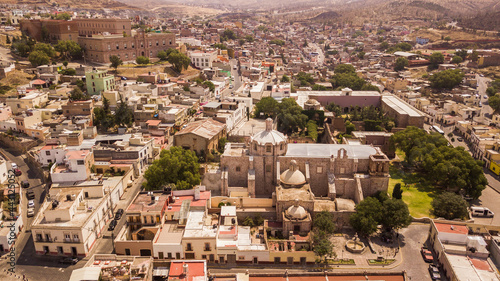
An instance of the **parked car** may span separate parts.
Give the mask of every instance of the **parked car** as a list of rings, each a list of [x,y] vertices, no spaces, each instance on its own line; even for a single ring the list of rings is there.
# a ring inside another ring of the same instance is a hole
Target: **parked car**
[[[430,264],[428,269],[432,280],[441,280],[441,276],[439,270],[437,266],[433,264]]]
[[[35,203],[33,199],[31,200],[29,200],[28,203],[28,208],[34,208],[35,207]]]
[[[460,143],[461,141],[462,143],[463,139],[462,137],[458,137],[457,139]]]
[[[26,194],[27,198],[29,199],[33,199],[35,198],[35,194],[33,190],[28,190]]]
[[[11,163],[12,170],[13,169],[15,170],[18,169],[18,165],[16,163],[12,162]]]
[[[121,76],[121,80],[127,80],[127,78],[123,76]]]
[[[33,217],[35,212],[34,208],[29,208],[27,211],[27,217]]]
[[[434,260],[431,251],[428,250],[422,247],[421,250],[421,254],[425,262],[431,263]]]
[[[117,224],[117,221],[116,220],[112,220],[108,228],[108,231],[113,231],[115,228]]]
[[[67,257],[65,258],[64,258],[60,260],[59,259],[59,263],[65,264],[69,264],[73,265],[77,263],[78,263],[79,260],[77,258]]]
[[[26,180],[21,182],[21,186],[24,188],[29,188],[30,186],[29,182]]]
[[[15,176],[19,177],[20,176],[22,175],[22,171],[19,169],[14,169],[14,172]]]
[[[122,216],[124,212],[124,210],[122,209],[118,209],[115,214],[115,215],[114,219],[117,220],[119,220]]]
[[[234,87],[234,85],[230,85],[229,88],[229,89],[233,89]]]

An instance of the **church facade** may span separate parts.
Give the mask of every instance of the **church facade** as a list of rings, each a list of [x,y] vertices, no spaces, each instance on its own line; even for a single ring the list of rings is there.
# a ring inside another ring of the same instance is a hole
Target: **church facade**
[[[226,143],[225,151],[221,158],[221,167],[222,177],[221,195],[229,197],[232,191],[247,192],[250,197],[270,198],[276,195],[276,187],[284,184],[280,177],[291,165],[303,174],[314,198],[329,198],[333,200],[338,197],[352,200],[356,203],[360,202],[364,197],[372,195],[379,191],[387,191],[389,180],[389,159],[378,148],[366,145],[288,143],[285,135],[273,129],[273,121],[269,118],[266,122],[266,129],[252,136],[249,142],[245,144],[237,143]]]

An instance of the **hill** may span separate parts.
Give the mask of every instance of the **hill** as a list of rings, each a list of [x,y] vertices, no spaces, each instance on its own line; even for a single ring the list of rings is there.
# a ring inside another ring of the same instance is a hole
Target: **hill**
[[[137,10],[139,8],[128,5],[118,1],[112,0],[0,0],[0,4],[16,4],[20,5],[24,4],[35,5],[44,5],[51,6],[68,7],[86,9],[111,9],[115,10],[122,9],[132,9]]]

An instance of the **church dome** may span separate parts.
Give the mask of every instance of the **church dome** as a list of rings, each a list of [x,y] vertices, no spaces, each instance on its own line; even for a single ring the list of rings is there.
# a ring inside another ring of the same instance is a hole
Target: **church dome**
[[[305,219],[307,217],[308,213],[303,207],[299,205],[299,199],[295,199],[295,204],[291,206],[285,211],[285,215],[288,219],[299,220]]]
[[[293,159],[290,164],[290,168],[283,172],[280,176],[280,180],[282,184],[293,186],[298,186],[302,185],[306,183],[306,180],[304,175],[298,168],[297,162]]]
[[[320,104],[317,100],[313,99],[310,99],[306,101],[305,104],[310,105],[316,105]]]
[[[266,119],[266,130],[260,132],[256,134],[251,138],[251,142],[253,143],[255,142],[259,145],[265,145],[271,143],[269,144],[275,145],[286,142],[286,137],[280,132],[272,129],[272,120],[273,119],[270,118]]]

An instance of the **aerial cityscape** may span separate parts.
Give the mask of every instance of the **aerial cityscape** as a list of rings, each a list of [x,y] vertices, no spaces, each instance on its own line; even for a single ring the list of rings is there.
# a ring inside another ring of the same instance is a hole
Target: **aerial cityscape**
[[[496,0],[301,0],[294,1],[158,0],[0,0],[0,280],[45,281],[367,281],[500,281],[500,2]]]

